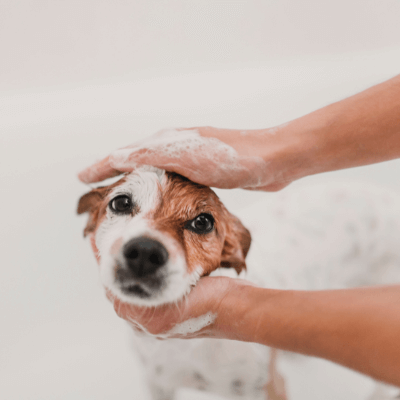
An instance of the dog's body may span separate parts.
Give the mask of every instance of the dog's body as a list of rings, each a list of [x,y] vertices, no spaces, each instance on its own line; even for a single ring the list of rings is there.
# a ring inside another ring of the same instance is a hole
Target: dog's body
[[[220,339],[193,339],[187,340],[177,339],[159,340],[145,334],[135,333],[134,342],[146,371],[154,399],[161,400],[173,400],[175,391],[179,388],[188,388],[215,393],[228,399],[266,400],[265,386],[268,380],[268,371],[270,355],[269,348],[258,344],[224,340]]]
[[[400,282],[400,251],[397,244],[400,238],[400,200],[394,194],[361,187],[307,189],[291,195],[275,194],[242,214],[255,239],[246,261],[249,269],[245,275],[245,258],[250,246],[250,235],[240,222],[229,213],[210,189],[193,183],[179,176],[151,168],[141,168],[110,187],[95,190],[82,197],[78,212],[90,212],[90,219],[85,232],[91,235],[93,248],[100,261],[100,271],[103,283],[115,296],[134,304],[151,306],[177,301],[185,295],[201,276],[221,273],[233,276],[237,273],[262,286],[281,289],[326,289]],[[267,394],[266,385],[271,379],[271,352],[269,348],[256,344],[214,339],[170,339],[161,341],[147,333],[135,333],[136,346],[143,362],[155,400],[172,400],[177,387],[188,387],[213,392],[231,399],[263,400],[284,398],[274,393]],[[177,328],[182,333],[203,329],[213,319],[211,314],[199,320],[193,320]]]

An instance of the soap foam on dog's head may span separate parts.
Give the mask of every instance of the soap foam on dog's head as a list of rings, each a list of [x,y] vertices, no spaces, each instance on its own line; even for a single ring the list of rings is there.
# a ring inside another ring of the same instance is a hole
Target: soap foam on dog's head
[[[180,160],[185,160],[185,169],[190,171],[195,180],[200,182],[203,176],[211,173],[217,187],[225,187],[226,174],[234,174],[239,181],[246,182],[246,187],[255,187],[265,185],[270,177],[265,173],[268,164],[259,156],[240,155],[233,147],[216,138],[201,136],[196,129],[179,130],[175,129],[167,129],[161,131],[149,138],[128,147],[114,151],[110,156],[110,164],[117,170],[124,170],[128,167],[135,168],[137,164],[145,164],[150,157],[156,161],[163,156],[162,166],[173,169],[176,164],[180,164]]]
[[[151,306],[174,302],[182,298],[198,280],[201,276],[206,275],[220,267],[233,268],[240,272],[245,266],[244,260],[250,245],[250,235],[237,218],[229,213],[212,190],[205,186],[196,184],[176,174],[149,167],[140,167],[111,186],[95,189],[81,198],[78,208],[78,213],[88,212],[90,217],[84,233],[90,235],[99,260],[101,281],[116,296],[122,300],[136,305]]]

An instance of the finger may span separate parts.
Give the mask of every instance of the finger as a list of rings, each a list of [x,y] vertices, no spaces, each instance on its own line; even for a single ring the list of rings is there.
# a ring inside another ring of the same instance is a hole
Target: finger
[[[112,167],[110,163],[110,155],[102,160],[96,163],[85,169],[78,174],[78,177],[82,182],[87,183],[99,182],[108,178],[110,178],[121,174],[121,172]]]
[[[113,294],[110,290],[106,288],[105,292],[106,294],[107,299],[112,302],[115,300],[115,296]]]

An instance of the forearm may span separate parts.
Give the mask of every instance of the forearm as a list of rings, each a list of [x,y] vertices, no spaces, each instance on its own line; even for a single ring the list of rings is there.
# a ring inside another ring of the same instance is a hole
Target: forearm
[[[400,386],[400,286],[311,292],[297,291],[279,291],[243,286],[236,289],[233,298],[227,297],[223,304],[223,312],[219,314],[218,325],[222,337],[259,343],[278,348],[328,359],[354,369],[378,379]]]
[[[330,105],[291,122],[281,129],[282,135],[287,137],[282,155],[292,163],[293,170],[286,172],[296,178],[323,172],[375,163],[400,157],[400,75],[392,79],[346,99]]]
[[[290,122],[274,128],[244,131],[206,127],[197,128],[203,136],[215,137],[232,146],[243,155],[250,156],[254,155],[264,158],[267,170],[264,175],[270,178],[266,190],[270,190],[272,184],[288,183],[303,177],[324,172],[381,162],[400,157],[400,75],[390,80],[375,86],[353,96],[320,109]]]

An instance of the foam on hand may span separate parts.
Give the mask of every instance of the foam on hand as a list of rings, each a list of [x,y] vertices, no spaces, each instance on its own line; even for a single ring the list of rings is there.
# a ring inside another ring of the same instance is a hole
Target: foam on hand
[[[234,176],[239,185],[234,184],[231,186],[248,187],[256,187],[268,183],[265,176],[267,164],[261,157],[239,155],[234,148],[216,138],[202,137],[196,129],[182,130],[171,129],[162,131],[129,147],[114,151],[111,155],[111,163],[113,168],[123,170],[130,167],[134,167],[138,164],[151,164],[161,168],[173,170],[175,166],[179,166],[186,171],[190,171],[190,179],[203,184],[203,177],[207,176],[208,181],[212,180],[213,186],[227,187],[227,177]]]
[[[174,326],[171,330],[167,332],[166,336],[184,335],[184,336],[192,334],[201,330],[207,326],[211,325],[215,320],[217,315],[214,313],[209,312],[209,313],[203,315],[199,317],[190,319],[183,322]]]

